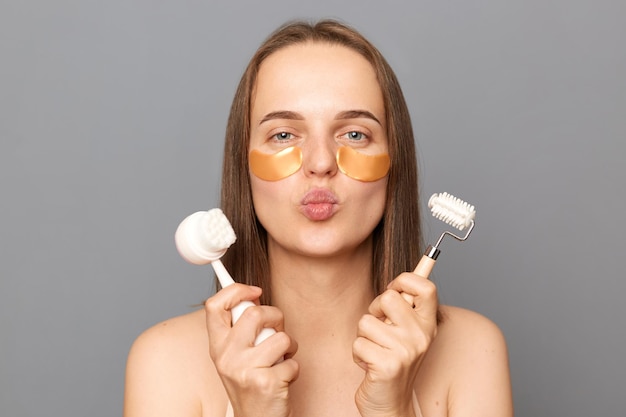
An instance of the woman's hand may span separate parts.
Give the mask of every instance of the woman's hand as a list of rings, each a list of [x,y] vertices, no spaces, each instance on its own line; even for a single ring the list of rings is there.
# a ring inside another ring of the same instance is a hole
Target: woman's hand
[[[369,314],[364,315],[358,324],[357,337],[353,345],[353,354],[355,362],[366,371],[365,377],[355,395],[356,404],[363,417],[415,416],[412,399],[415,381],[420,365],[437,332],[437,313],[438,307],[436,287],[430,280],[409,272],[400,275],[390,283],[386,291],[373,300],[369,307]],[[408,303],[403,296],[412,295],[413,306]]]
[[[299,368],[297,362],[291,358],[297,349],[296,343],[284,332],[283,316],[281,311],[271,306],[260,306],[257,301],[261,294],[261,288],[238,284],[234,284],[223,289],[205,302],[210,355],[215,365],[232,404],[235,416],[277,416],[286,417],[290,415],[289,396],[289,384],[297,378]],[[257,305],[246,309],[235,325],[231,326],[231,309],[244,300],[254,301]],[[275,333],[255,347],[255,339],[262,329],[267,327],[276,329]]]

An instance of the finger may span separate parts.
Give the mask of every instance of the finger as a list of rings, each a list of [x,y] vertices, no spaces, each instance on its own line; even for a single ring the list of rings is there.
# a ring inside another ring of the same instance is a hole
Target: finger
[[[374,316],[382,320],[387,324],[395,323],[399,325],[402,320],[402,317],[413,314],[412,305],[406,302],[398,291],[392,289],[388,289],[373,300],[369,307],[369,313]]]
[[[381,346],[364,337],[357,337],[353,343],[353,359],[355,363],[359,365],[362,369],[367,370],[381,359],[388,356],[389,350]]]
[[[290,337],[290,344],[288,348],[285,353],[285,359],[293,357],[297,352],[298,348],[298,344],[296,340]]]
[[[216,309],[229,310],[231,309],[242,301],[256,301],[261,295],[262,291],[259,287],[236,283],[224,288],[219,291],[205,302],[205,307],[213,307]]]
[[[225,297],[226,304],[225,307],[229,310],[238,304],[243,301],[248,301],[257,302],[262,293],[262,289],[260,287],[247,285],[239,283],[235,283],[222,289],[216,294]]]
[[[429,318],[436,314],[438,307],[437,290],[436,286],[432,281],[412,273],[402,273],[389,284],[388,288],[412,296],[412,303],[416,312],[421,316]]]
[[[379,319],[385,318],[387,313],[384,309],[384,305],[386,305],[393,302],[393,298],[395,298],[395,294],[399,295],[397,291],[388,289],[379,295],[372,301],[368,307],[368,313],[375,317]],[[385,298],[385,300],[382,299]]]
[[[284,331],[284,317],[281,310],[272,306],[249,306],[242,314],[239,320],[233,326],[233,333],[240,335],[239,339],[243,338],[242,343],[253,346],[257,336],[264,328],[273,329],[276,331]]]
[[[254,348],[255,352],[254,355],[256,363],[259,367],[270,367],[275,364],[289,358],[293,357],[297,351],[297,343],[288,335],[284,332],[277,332],[270,336]]]
[[[205,302],[205,308],[207,325],[207,329],[211,335],[226,331],[231,328],[231,315],[230,310],[242,301],[249,301],[258,299],[262,292],[260,288],[241,284],[234,284],[219,291]]]
[[[380,346],[388,348],[394,344],[394,337],[389,326],[379,319],[374,316],[369,314],[365,314],[360,319],[357,326],[357,337],[362,337]]]
[[[399,292],[407,292],[414,295],[418,294],[420,288],[424,284],[432,283],[433,282],[428,280],[428,279],[410,272],[404,272],[399,275],[392,281],[388,284],[387,289],[393,289]]]
[[[272,372],[275,372],[278,378],[282,381],[289,383],[295,381],[298,377],[300,368],[298,362],[291,358],[288,358],[283,361],[276,364],[272,366]]]

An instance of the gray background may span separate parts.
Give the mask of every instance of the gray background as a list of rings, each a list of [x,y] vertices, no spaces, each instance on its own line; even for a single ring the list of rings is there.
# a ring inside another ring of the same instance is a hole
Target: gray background
[[[230,101],[244,65],[263,38],[286,19],[337,17],[357,27],[381,49],[397,72],[410,107],[418,143],[423,199],[434,192],[448,191],[478,206],[477,230],[465,244],[447,240],[434,275],[443,302],[475,309],[496,321],[508,339],[517,416],[624,416],[626,387],[624,277],[626,94],[626,2],[588,0],[345,2],[318,0],[301,5],[275,1],[236,3],[200,1],[0,1],[0,416],[109,416],[121,414],[125,360],[130,344],[143,329],[171,316],[189,312],[213,290],[210,268],[186,265],[174,249],[173,234],[178,223],[191,212],[216,206],[223,136]],[[428,240],[436,239],[444,226],[426,217]]]

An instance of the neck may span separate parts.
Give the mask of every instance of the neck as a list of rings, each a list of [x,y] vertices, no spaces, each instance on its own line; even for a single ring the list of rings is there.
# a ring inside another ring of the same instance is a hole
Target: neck
[[[361,316],[365,313],[374,296],[371,280],[372,245],[371,238],[361,246],[348,254],[320,258],[297,255],[270,248],[269,252],[271,269],[272,301],[284,313],[286,330],[300,342],[308,339],[318,341],[342,335],[352,341],[356,331],[356,325]]]

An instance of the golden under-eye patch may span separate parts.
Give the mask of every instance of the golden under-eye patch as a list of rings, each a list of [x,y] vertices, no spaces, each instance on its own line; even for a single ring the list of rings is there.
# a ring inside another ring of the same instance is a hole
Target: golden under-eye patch
[[[268,181],[275,181],[283,179],[293,174],[299,170],[302,164],[302,150],[298,147],[292,146],[273,154],[266,154],[256,150],[252,150],[249,155],[249,162],[251,171],[259,178]]]
[[[348,146],[343,146],[337,149],[337,163],[340,170],[346,175],[359,181],[370,182],[378,180],[384,177],[388,173],[390,166],[390,159],[388,153],[373,155],[368,155],[360,153]]]
[[[266,154],[256,150],[252,150],[249,155],[250,168],[254,175],[263,180],[270,181],[275,181],[283,179],[297,172],[302,164],[302,151],[299,147],[293,146],[273,154]],[[390,165],[390,159],[388,154],[368,155],[360,153],[349,147],[343,146],[338,148],[336,157],[337,165],[341,172],[350,177],[359,181],[370,182],[378,180],[387,175]]]

